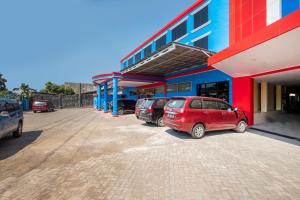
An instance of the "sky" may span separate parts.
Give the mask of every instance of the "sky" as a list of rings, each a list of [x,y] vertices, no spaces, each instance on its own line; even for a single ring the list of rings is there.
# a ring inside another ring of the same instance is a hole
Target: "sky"
[[[17,87],[22,83],[29,84],[32,89],[41,89],[48,80],[58,84],[66,82],[75,82],[90,83],[93,75],[115,71],[119,71],[121,59],[191,5],[195,0],[0,0],[0,71],[8,81],[7,85],[9,89]]]

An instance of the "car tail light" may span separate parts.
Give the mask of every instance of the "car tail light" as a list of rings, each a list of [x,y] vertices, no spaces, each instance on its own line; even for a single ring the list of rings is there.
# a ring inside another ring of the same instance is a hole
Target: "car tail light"
[[[151,107],[147,109],[146,112],[149,113],[153,113],[153,109]]]

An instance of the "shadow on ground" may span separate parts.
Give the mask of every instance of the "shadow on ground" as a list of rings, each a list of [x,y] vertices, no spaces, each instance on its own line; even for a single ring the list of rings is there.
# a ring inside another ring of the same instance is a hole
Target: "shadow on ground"
[[[0,160],[3,160],[8,158],[14,155],[24,148],[32,143],[36,140],[38,139],[42,132],[41,130],[37,130],[39,131],[34,131],[24,132],[22,136],[18,138],[14,138],[11,136],[6,137],[0,140]]]
[[[266,137],[277,140],[298,146],[300,146],[300,139],[293,138],[289,138],[284,136],[272,133],[270,133],[258,130],[253,129],[249,129],[248,132],[258,135],[265,137]]]
[[[171,135],[180,139],[193,139],[191,135],[190,134],[185,132],[177,131],[170,129],[169,129],[164,132],[169,133],[167,134]],[[229,130],[225,130],[223,131],[216,131],[206,132],[204,136],[205,137],[209,137],[221,135],[228,134],[237,134],[234,132]]]

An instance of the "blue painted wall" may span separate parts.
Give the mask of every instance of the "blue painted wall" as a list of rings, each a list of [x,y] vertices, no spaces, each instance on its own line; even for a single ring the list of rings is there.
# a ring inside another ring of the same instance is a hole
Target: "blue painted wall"
[[[208,49],[215,52],[218,52],[228,47],[229,45],[229,0],[207,0],[201,5],[189,14],[187,16],[187,35],[183,38],[177,42],[193,46],[193,41],[199,39],[204,36],[208,35]],[[168,84],[192,81],[192,90],[188,92],[177,92],[167,93],[167,97],[178,96],[182,96],[186,95],[193,96],[197,95],[197,84],[208,83],[212,82],[225,81],[229,81],[230,85],[230,103],[232,103],[232,94],[231,90],[232,86],[232,78],[224,73],[216,70],[195,74],[171,79],[167,80],[167,84]],[[208,2],[208,22],[206,25],[199,29],[194,30],[194,21],[193,12],[199,8],[206,4]],[[167,42],[172,42],[172,32],[170,28],[167,32]],[[152,52],[156,52],[156,45],[154,39],[151,44],[152,44]],[[121,70],[127,65],[123,65],[131,58],[129,58],[121,64]],[[193,69],[197,69],[201,68],[206,67],[206,65],[193,67]],[[171,74],[179,74],[190,70],[179,71]],[[142,57],[143,59],[144,52],[143,48],[148,47],[149,43],[142,48]],[[123,93],[128,94],[131,89],[125,89]],[[162,97],[165,95],[163,94],[157,94],[156,97]],[[134,98],[129,96],[128,96],[128,98]]]
[[[224,73],[220,71],[216,70],[211,70],[213,71],[209,71],[196,74],[189,75],[167,80],[167,84],[171,84],[191,81],[192,83],[192,89],[191,91],[183,92],[169,92],[167,93],[167,97],[180,96],[196,96],[197,94],[197,84],[209,83],[212,82],[229,81],[230,87],[229,99],[229,103],[232,103],[232,78]]]
[[[198,38],[204,35],[208,34],[208,47],[210,51],[218,52],[224,49],[229,46],[229,0],[208,0],[201,5],[194,10],[196,10],[201,7],[203,4],[208,3],[208,16],[209,24],[196,31],[193,31],[193,26],[194,22],[193,11],[185,17],[188,17],[187,22],[187,36],[178,41],[179,43],[186,44],[193,46],[193,40]],[[167,42],[171,42],[172,38],[172,31],[170,28],[167,32]],[[121,69],[127,68],[125,63],[131,58],[135,56],[135,53],[121,64]],[[156,52],[156,45],[154,39],[152,42],[152,52]],[[146,47],[150,44],[148,44],[141,49],[142,53],[142,59],[145,51],[142,49]],[[136,54],[140,52],[138,51]]]
[[[131,91],[136,92],[136,88],[128,87],[129,88],[124,88],[123,90],[123,94],[126,95],[126,99],[137,100],[137,96],[135,95],[130,95],[130,93]]]
[[[300,8],[300,0],[282,0],[282,17],[283,17],[295,11]]]

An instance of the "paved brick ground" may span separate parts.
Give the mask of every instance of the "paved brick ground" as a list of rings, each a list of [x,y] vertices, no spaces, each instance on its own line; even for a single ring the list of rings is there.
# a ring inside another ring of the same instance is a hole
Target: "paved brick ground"
[[[26,132],[22,138],[16,139],[8,138],[0,141],[0,199],[30,199],[76,199],[175,199],[261,199],[265,200],[284,199],[300,199],[300,146],[283,142],[251,133],[239,134],[229,131],[211,133],[201,140],[193,140],[186,134],[174,132],[166,128],[150,127],[137,120],[132,115],[115,118],[90,109],[68,109],[52,113],[26,114],[25,128]]]

